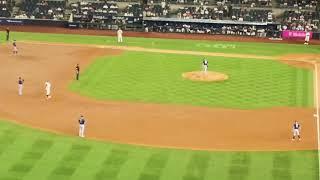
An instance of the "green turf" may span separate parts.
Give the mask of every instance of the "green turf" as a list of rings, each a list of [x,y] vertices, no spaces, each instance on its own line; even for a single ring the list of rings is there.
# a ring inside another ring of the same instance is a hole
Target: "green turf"
[[[149,38],[145,38],[125,37],[124,40],[123,46],[136,46],[150,48],[164,49],[187,50],[209,52],[234,53],[239,54],[246,54],[263,55],[274,56],[287,54],[292,53],[296,53],[300,54],[307,53],[314,53],[312,54],[320,53],[320,46],[310,46],[289,44],[259,43],[237,42],[210,41],[198,40],[187,40],[167,39]],[[48,42],[54,42],[75,43],[88,44],[119,45],[116,41],[116,37],[104,36],[92,36],[74,35],[56,34],[34,33],[12,32],[11,35],[11,39],[16,39],[18,43],[23,40],[41,41]],[[0,31],[0,42],[4,41],[5,33]]]
[[[81,80],[73,83],[71,89],[84,95],[93,97],[99,99],[105,99],[161,103],[183,104],[235,108],[259,108],[277,106],[287,106],[308,107],[313,105],[313,80],[312,71],[292,67],[281,63],[277,61],[267,60],[250,60],[233,58],[215,57],[208,58],[209,64],[209,69],[230,75],[230,79],[224,82],[209,83],[195,82],[183,79],[181,75],[184,72],[199,70],[201,65],[201,57],[197,56],[151,53],[127,52],[119,56],[105,57],[100,58],[93,63],[81,76]]]
[[[318,176],[317,161],[317,151],[268,152],[214,152],[151,148],[116,144],[85,140],[78,138],[51,134],[10,123],[0,120],[0,180],[16,180],[20,179],[27,180],[58,180],[147,180],[258,180],[317,180]]]

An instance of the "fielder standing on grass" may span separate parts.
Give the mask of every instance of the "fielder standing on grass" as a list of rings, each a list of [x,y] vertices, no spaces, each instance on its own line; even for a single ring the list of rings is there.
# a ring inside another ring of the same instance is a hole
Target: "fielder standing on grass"
[[[7,26],[6,31],[6,40],[8,43],[10,35],[10,30]]]
[[[122,43],[123,42],[123,38],[122,37],[123,32],[120,27],[117,31],[117,39],[118,43]]]
[[[297,136],[299,141],[301,140],[300,136],[301,126],[300,125],[296,120],[293,125],[293,136],[292,140],[294,141],[296,138]]]
[[[85,124],[85,120],[83,115],[80,115],[80,117],[78,121],[79,123],[79,136],[82,137],[86,137],[84,136]]]
[[[18,83],[18,92],[19,96],[22,96],[23,93],[23,89],[24,79],[23,79],[20,77],[19,76]]]
[[[310,36],[310,32],[308,31],[306,31],[305,38],[305,43],[303,44],[308,45],[309,44]]]
[[[80,71],[80,67],[78,63],[76,66],[76,80],[79,80]]]

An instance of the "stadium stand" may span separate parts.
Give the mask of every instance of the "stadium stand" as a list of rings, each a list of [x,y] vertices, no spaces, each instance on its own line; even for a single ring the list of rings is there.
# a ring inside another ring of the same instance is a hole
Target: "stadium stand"
[[[64,19],[65,1],[61,0],[43,1],[33,0],[29,0],[27,1],[23,1],[19,6],[19,13],[14,16],[17,18],[22,18],[41,19],[47,19],[62,20]]]
[[[286,8],[290,8],[294,7],[295,8],[313,8],[317,6],[318,2],[318,0],[278,0],[278,2],[280,6],[281,7]]]
[[[146,0],[142,1],[134,0],[117,0],[113,1],[99,0],[58,0],[23,0],[19,3],[15,4],[15,0],[0,0],[0,17],[12,17],[18,19],[38,19],[61,20],[68,21],[76,27],[84,28],[115,29],[122,26],[124,30],[137,30],[151,32],[205,33],[210,34],[242,35],[249,36],[274,36],[283,30],[313,31],[318,32],[320,28],[320,3],[316,0]]]
[[[170,6],[165,3],[161,3],[163,4],[157,4],[145,5],[144,8],[143,12],[143,16],[148,17],[169,17],[169,12]]]
[[[301,30],[299,31],[310,30],[317,30],[319,26],[320,12],[318,11],[313,12],[309,11],[303,11],[298,10],[294,11],[285,11],[281,20],[282,24],[284,28],[282,29]]]
[[[11,1],[7,0],[0,0],[0,17],[10,17],[11,15],[10,10],[11,12],[11,7],[10,5]]]
[[[101,22],[104,20],[109,20],[113,18],[111,17],[118,14],[118,7],[116,3],[107,3],[98,1],[96,2],[79,2],[70,4],[71,10],[73,14],[73,17],[74,21],[81,22]]]
[[[251,9],[247,10],[246,8],[235,8],[231,9],[230,6],[219,6],[211,8],[210,7],[202,6],[193,6],[191,7],[183,7],[179,8],[176,14],[177,19],[178,18],[185,19],[202,19],[223,20],[245,21],[258,22],[268,22],[266,21],[272,22],[273,18],[271,10]]]

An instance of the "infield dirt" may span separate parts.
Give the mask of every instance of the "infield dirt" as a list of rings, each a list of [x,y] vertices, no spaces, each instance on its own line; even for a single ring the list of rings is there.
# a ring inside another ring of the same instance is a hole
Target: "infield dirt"
[[[128,102],[98,101],[69,92],[67,87],[74,77],[75,64],[80,63],[83,69],[93,61],[96,57],[104,55],[116,55],[123,52],[120,50],[101,48],[85,47],[21,43],[19,49],[21,53],[17,56],[12,55],[10,45],[0,46],[0,100],[0,117],[38,128],[73,135],[77,135],[78,128],[77,119],[83,113],[88,120],[86,134],[88,138],[119,142],[124,143],[166,147],[214,150],[289,150],[316,149],[316,129],[313,108],[291,108],[281,107],[268,109],[250,110],[243,110],[170,105],[134,103]],[[302,125],[302,142],[291,142],[291,125],[294,120],[298,120]],[[45,100],[44,84],[45,80],[51,80],[53,87],[53,97],[50,101]],[[25,79],[24,95],[20,97],[17,91],[17,80],[20,75]]]
[[[228,79],[228,75],[222,73],[210,71],[206,72],[200,71],[193,71],[191,72],[187,72],[182,74],[182,77],[193,81],[211,82],[213,82],[224,81]]]

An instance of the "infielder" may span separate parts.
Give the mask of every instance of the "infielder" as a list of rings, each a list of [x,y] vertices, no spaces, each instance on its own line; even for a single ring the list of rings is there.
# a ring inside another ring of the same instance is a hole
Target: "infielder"
[[[17,43],[16,45],[16,40],[14,40],[13,43],[13,53],[14,55],[18,54]]]
[[[23,79],[20,77],[19,76],[18,83],[18,93],[21,97],[23,93],[23,89],[24,79]]]
[[[117,37],[118,43],[122,43],[123,42],[123,38],[122,37],[123,32],[120,27],[117,31]]]
[[[85,124],[85,120],[83,116],[84,115],[80,115],[80,117],[78,121],[79,123],[79,136],[82,137],[86,137],[84,136]]]
[[[305,37],[305,43],[303,44],[308,45],[309,43],[310,37],[310,33],[311,32],[307,31]]]
[[[202,63],[203,65],[203,70],[206,74],[207,73],[208,67],[208,63],[207,59],[204,59]]]
[[[292,140],[296,140],[295,139],[297,136],[299,141],[300,140],[300,136],[301,126],[300,125],[296,120],[293,125],[293,136]]]
[[[76,80],[79,80],[80,71],[80,67],[78,63],[76,66]]]
[[[47,100],[51,98],[51,83],[48,81],[46,81],[45,84],[46,98]]]

